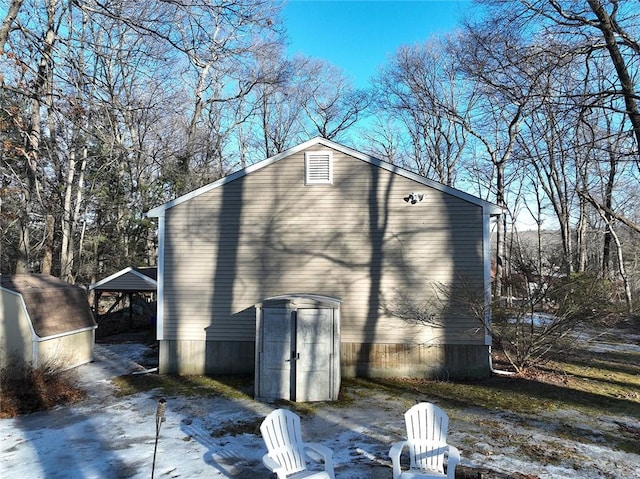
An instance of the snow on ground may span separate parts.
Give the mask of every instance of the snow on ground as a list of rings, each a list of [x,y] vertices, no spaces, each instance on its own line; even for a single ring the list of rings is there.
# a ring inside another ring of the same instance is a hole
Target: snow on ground
[[[159,397],[154,391],[123,397],[114,396],[110,378],[140,370],[145,347],[138,344],[97,344],[95,362],[78,368],[81,379],[90,392],[90,397],[80,404],[17,418],[0,420],[0,478],[40,479],[145,478],[164,478],[271,478],[260,461],[266,451],[258,430],[261,419],[277,406],[252,400],[193,397],[167,397],[166,422],[161,424],[154,464],[154,449],[156,445],[156,414]],[[605,439],[621,425],[640,429],[638,418],[585,418],[580,422],[573,411],[550,412],[543,417],[528,417],[504,412],[494,413],[441,403],[451,417],[449,441],[462,451],[462,465],[489,468],[521,477],[547,479],[640,478],[640,455],[610,450]],[[402,415],[411,404],[406,400],[382,391],[373,396],[360,396],[349,406],[321,405],[315,415],[302,416],[303,435],[307,441],[320,442],[333,449],[337,479],[364,479],[391,478],[390,462],[387,455],[391,443],[402,438],[404,426]],[[594,439],[587,444],[556,435],[565,422],[583,431],[592,431]],[[537,451],[538,463],[522,452],[529,448]],[[412,402],[426,399],[418,396]]]

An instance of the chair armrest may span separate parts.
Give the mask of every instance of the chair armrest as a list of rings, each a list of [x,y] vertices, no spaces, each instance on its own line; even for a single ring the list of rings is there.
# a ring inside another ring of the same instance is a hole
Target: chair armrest
[[[323,445],[316,443],[304,443],[305,453],[307,448],[314,452],[320,455],[324,460],[331,459],[333,455],[333,451],[329,448]],[[311,457],[313,460],[313,456],[308,456]]]
[[[262,456],[262,461],[266,468],[280,477],[280,473],[285,471],[284,467],[272,458],[268,453]]]
[[[324,464],[325,471],[329,474],[332,479],[334,478],[333,451],[329,448],[323,445],[316,443],[304,443],[303,448],[304,446],[305,453],[308,457],[317,462],[321,459]]]
[[[389,456],[392,462],[393,472],[393,479],[398,479],[400,475],[401,471],[400,456],[404,447],[407,443],[407,441],[399,441],[392,444],[389,452]]]
[[[460,461],[460,451],[455,447],[450,445],[448,446],[447,463],[447,479],[455,479],[455,470],[457,465]]]

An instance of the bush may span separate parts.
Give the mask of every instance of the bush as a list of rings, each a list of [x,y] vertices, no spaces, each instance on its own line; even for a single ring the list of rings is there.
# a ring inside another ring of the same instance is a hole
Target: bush
[[[576,346],[575,338],[586,328],[595,328],[607,324],[608,320],[619,317],[624,307],[619,301],[615,301],[615,289],[612,283],[588,273],[576,273],[552,281],[536,296],[509,307],[498,304],[493,306],[493,321],[491,331],[495,344],[505,355],[512,366],[519,372],[542,364],[558,353],[566,353]],[[544,313],[540,311],[541,307],[545,309]]]
[[[53,407],[78,401],[85,397],[85,393],[74,385],[73,377],[71,371],[64,371],[59,367],[49,364],[36,368],[17,359],[12,358],[0,370],[0,418],[7,418],[39,411],[52,409]]]
[[[623,306],[620,301],[615,301],[617,294],[615,285],[609,280],[600,278],[590,273],[574,273],[558,280],[550,287],[547,295],[550,302],[555,305],[555,314],[569,321],[580,323],[600,324],[610,317],[619,315],[623,310]]]
[[[578,273],[563,277],[537,278],[537,284],[532,281],[523,284],[521,288],[526,294],[519,298],[513,298],[508,302],[503,298],[498,298],[491,304],[491,311],[487,310],[482,286],[461,276],[454,284],[435,284],[436,299],[415,298],[400,290],[384,308],[389,314],[407,321],[437,327],[444,327],[449,316],[473,317],[486,327],[493,340],[494,347],[505,356],[511,367],[519,373],[541,365],[556,354],[570,351],[577,344],[575,340],[585,328],[597,328],[611,324],[611,320],[621,318],[625,304],[617,299],[615,285],[610,281],[601,279],[589,273]]]

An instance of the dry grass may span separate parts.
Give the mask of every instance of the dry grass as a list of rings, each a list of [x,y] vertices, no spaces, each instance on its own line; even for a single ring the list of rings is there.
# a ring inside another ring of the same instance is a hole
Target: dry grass
[[[249,399],[253,397],[253,376],[222,376],[216,377],[192,375],[188,376],[148,374],[144,375],[131,375],[116,377],[113,382],[117,387],[120,395],[129,395],[154,389],[160,389],[165,396],[174,396],[178,395],[189,396],[215,396],[230,399]]]
[[[34,368],[27,365],[23,365],[11,360],[0,372],[0,418],[9,418],[40,411],[48,410],[60,405],[70,404],[85,398],[85,392],[75,386],[75,380],[72,373],[51,365],[47,365],[40,368]]]

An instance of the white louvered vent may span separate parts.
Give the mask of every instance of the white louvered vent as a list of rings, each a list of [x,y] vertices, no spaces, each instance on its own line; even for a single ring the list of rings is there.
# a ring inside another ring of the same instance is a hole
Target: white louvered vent
[[[332,151],[316,151],[314,152],[305,152],[305,184],[332,184]]]

